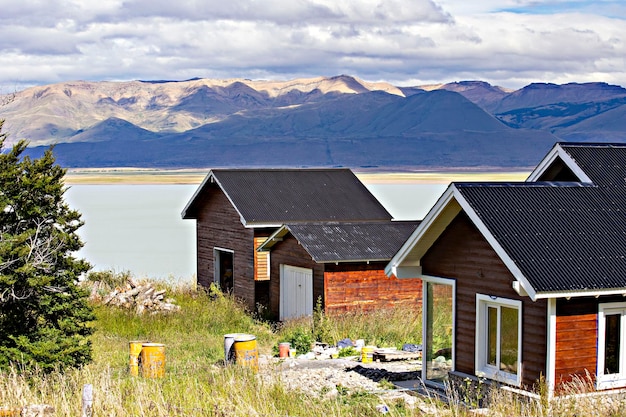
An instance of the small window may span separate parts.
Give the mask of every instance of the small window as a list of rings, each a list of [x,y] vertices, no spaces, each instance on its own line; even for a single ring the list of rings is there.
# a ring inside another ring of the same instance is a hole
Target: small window
[[[605,303],[599,305],[598,324],[598,350],[597,389],[608,389],[626,386],[626,338],[626,303]]]
[[[521,385],[521,301],[477,294],[476,337],[476,374],[494,380],[517,386]]]

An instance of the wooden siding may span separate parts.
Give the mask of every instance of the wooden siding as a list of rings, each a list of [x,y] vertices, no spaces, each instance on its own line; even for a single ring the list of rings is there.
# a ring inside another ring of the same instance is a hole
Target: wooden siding
[[[267,236],[261,237],[254,237],[254,250],[255,278],[256,281],[270,280],[269,271],[269,260],[270,252],[257,252],[256,249],[263,243],[267,240]]]
[[[324,302],[323,285],[323,266],[314,262],[306,251],[291,234],[287,234],[282,242],[274,246],[270,254],[269,308],[270,318],[278,319],[279,315],[280,299],[280,265],[282,264],[311,269],[313,270],[313,303],[314,307],[320,298],[323,306]]]
[[[473,375],[475,371],[475,340],[476,294],[478,293],[522,301],[522,385],[529,387],[535,384],[546,371],[547,302],[543,299],[533,303],[528,297],[520,297],[512,288],[513,277],[504,264],[464,212],[460,212],[429,250],[422,259],[423,274],[456,279],[456,321],[455,325],[456,359],[455,370]]]
[[[199,285],[207,287],[214,281],[214,251],[216,247],[233,251],[234,296],[243,300],[248,308],[255,309],[254,260],[253,242],[254,230],[244,228],[238,214],[224,194],[218,187],[214,186],[210,190],[206,190],[198,203],[199,207],[196,226],[197,254],[197,280]]]
[[[381,262],[367,263],[341,263],[337,265],[331,264],[326,265],[324,274],[325,312],[329,314],[334,314],[348,311],[369,310],[391,308],[397,306],[413,306],[419,309],[421,304],[422,283],[421,279],[399,279],[395,277],[388,277],[384,272],[385,263]]]
[[[575,377],[586,378],[595,376],[597,369],[598,319],[599,304],[605,303],[624,302],[623,297],[619,296],[597,298],[589,297],[584,298],[562,299],[557,300],[556,339],[556,355],[555,378],[557,383],[564,383],[571,382]]]
[[[598,307],[597,300],[586,298],[584,299],[572,299],[568,300],[562,299],[557,300],[556,338],[555,383],[569,383],[576,376],[586,378],[587,375],[595,375],[597,363],[597,317]]]

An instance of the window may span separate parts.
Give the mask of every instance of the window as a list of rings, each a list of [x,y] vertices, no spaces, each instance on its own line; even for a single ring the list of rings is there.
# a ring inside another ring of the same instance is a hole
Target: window
[[[605,303],[599,305],[598,324],[598,352],[597,385],[597,389],[606,389],[626,386],[626,360],[625,356],[626,352],[625,348],[626,344],[626,303]]]
[[[477,294],[476,299],[477,303],[476,328],[476,375],[513,385],[519,386],[521,382],[521,301],[508,299],[492,296]]]

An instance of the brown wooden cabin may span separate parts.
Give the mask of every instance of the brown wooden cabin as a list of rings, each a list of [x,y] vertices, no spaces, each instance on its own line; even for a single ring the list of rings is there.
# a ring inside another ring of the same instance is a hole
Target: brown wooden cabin
[[[390,222],[310,223],[284,225],[268,238],[257,250],[271,254],[269,303],[271,315],[282,320],[311,314],[319,301],[326,314],[336,314],[348,311],[361,311],[378,310],[402,305],[420,308],[422,282],[418,279],[401,280],[385,275],[384,267],[419,223],[406,221],[388,221]]]
[[[427,286],[448,288],[451,296],[448,375],[457,380],[471,376],[532,391],[543,376],[551,394],[558,396],[572,379],[587,379],[593,390],[608,390],[626,387],[626,340],[622,336],[626,330],[626,144],[557,143],[524,183],[452,183],[386,268],[387,273],[401,277],[422,278]],[[426,359],[423,374],[426,383],[440,384],[447,377],[432,371],[436,339],[429,336],[434,326],[426,325],[423,342]],[[441,311],[425,307],[428,322],[436,322]],[[431,289],[424,291],[424,306],[438,301]]]
[[[224,291],[232,293],[254,311],[258,304],[268,307],[270,280],[267,254],[258,253],[255,249],[283,224],[305,222],[345,222],[350,221],[373,222],[389,222],[392,217],[349,169],[215,169],[210,171],[182,212],[183,219],[196,219],[197,261],[197,284],[207,287],[214,282]]]

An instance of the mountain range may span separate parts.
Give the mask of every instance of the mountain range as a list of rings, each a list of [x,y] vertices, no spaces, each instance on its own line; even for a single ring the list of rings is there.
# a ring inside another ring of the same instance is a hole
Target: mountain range
[[[164,168],[251,167],[341,167],[395,170],[472,169],[478,170],[527,168],[534,166],[556,141],[597,142],[626,142],[626,88],[604,83],[578,83],[564,84],[534,83],[517,90],[509,90],[480,81],[467,81],[436,85],[401,87],[382,82],[371,83],[346,75],[284,81],[190,79],[185,81],[69,82],[34,87],[0,97],[0,119],[5,119],[4,131],[10,134],[7,145],[20,139],[29,140],[28,154],[38,156],[53,143],[57,161],[65,167],[141,167]]]

